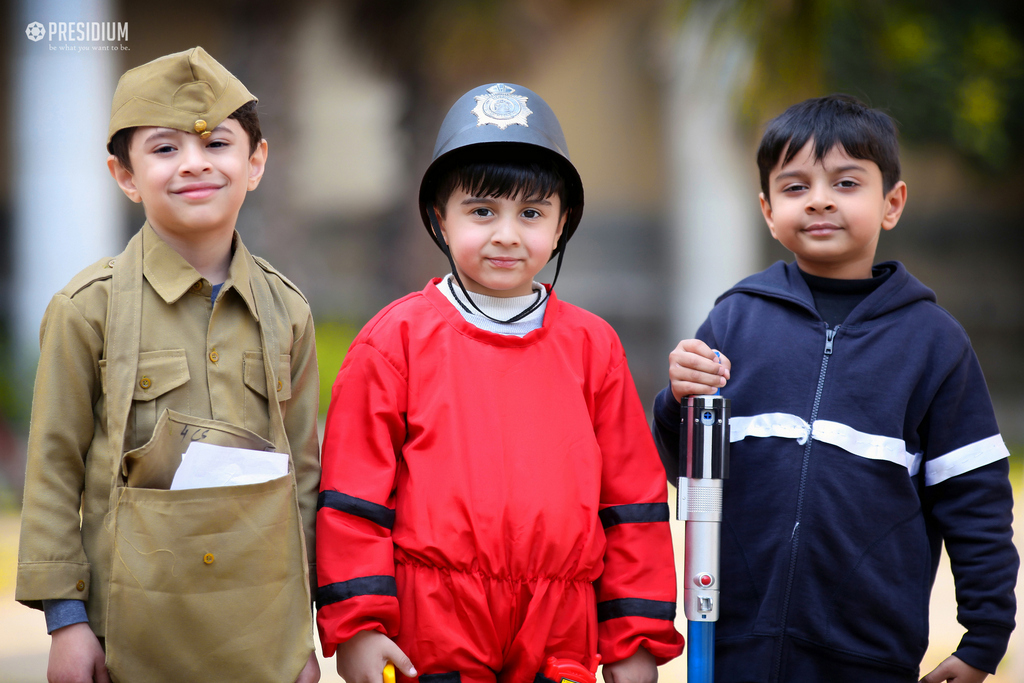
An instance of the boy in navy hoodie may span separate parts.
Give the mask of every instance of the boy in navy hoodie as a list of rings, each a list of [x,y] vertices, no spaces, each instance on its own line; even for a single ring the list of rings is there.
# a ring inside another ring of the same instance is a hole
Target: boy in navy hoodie
[[[831,96],[798,103],[769,123],[758,151],[762,211],[772,235],[795,255],[795,264],[779,262],[723,293],[693,340],[684,340],[670,355],[670,385],[656,398],[654,432],[670,480],[677,478],[681,397],[721,390],[732,401],[730,477],[724,488],[721,574],[721,613],[716,642],[717,681],[915,681],[928,643],[928,599],[944,542],[950,556],[961,624],[968,630],[956,651],[922,680],[974,682],[996,671],[1014,625],[1014,590],[1019,562],[1011,537],[1012,492],[1008,480],[1008,452],[999,434],[981,368],[963,328],[936,303],[935,295],[896,262],[873,264],[879,234],[896,226],[906,201],[895,126],[888,116],[846,96]],[[712,348],[723,352],[719,366]]]

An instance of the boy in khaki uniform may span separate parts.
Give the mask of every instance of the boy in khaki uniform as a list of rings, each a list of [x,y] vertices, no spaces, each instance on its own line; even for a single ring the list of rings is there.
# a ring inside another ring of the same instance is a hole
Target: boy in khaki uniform
[[[30,432],[16,599],[45,611],[51,639],[49,681],[233,680],[316,681],[320,676],[312,644],[309,577],[315,576],[313,533],[319,474],[316,420],[319,393],[312,317],[304,296],[271,266],[248,252],[234,228],[245,194],[258,186],[267,160],[267,141],[261,137],[254,95],[200,47],[160,58],[123,74],[114,96],[108,141],[110,173],[131,201],[143,203],[147,220],[122,254],[87,267],[53,298],[44,316]],[[289,475],[261,483],[169,491],[172,476],[191,442],[290,453]]]

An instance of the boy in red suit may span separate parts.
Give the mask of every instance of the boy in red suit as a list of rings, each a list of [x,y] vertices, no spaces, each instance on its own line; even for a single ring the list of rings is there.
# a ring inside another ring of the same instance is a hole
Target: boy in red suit
[[[608,682],[654,683],[658,665],[680,654],[684,642],[674,628],[676,586],[664,479],[620,342],[609,325],[592,314],[558,300],[552,288],[533,279],[556,253],[560,265],[566,244],[579,223],[584,203],[580,177],[569,160],[559,123],[545,102],[525,88],[498,83],[471,90],[454,105],[441,127],[432,162],[421,183],[420,206],[425,226],[451,263],[452,273],[389,305],[366,325],[353,343],[334,385],[322,457],[324,471],[318,514],[318,626],[326,655],[338,652],[338,672],[350,683],[378,683],[384,663],[392,660],[401,674],[427,683],[544,681],[540,672],[548,656],[573,659],[592,669],[600,656]]]

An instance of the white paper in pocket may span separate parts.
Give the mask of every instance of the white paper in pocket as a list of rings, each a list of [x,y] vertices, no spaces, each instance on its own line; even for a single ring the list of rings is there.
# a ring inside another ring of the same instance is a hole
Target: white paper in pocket
[[[200,442],[192,442],[182,457],[182,461],[174,476],[170,489],[177,490],[255,484],[278,478],[288,473],[288,454],[221,446]]]

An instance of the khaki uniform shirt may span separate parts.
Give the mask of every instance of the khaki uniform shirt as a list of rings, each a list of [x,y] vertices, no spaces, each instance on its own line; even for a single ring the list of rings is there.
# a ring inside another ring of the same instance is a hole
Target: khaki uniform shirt
[[[319,388],[312,317],[303,295],[265,262],[251,257],[236,233],[229,273],[214,304],[210,304],[211,285],[146,224],[142,227],[143,281],[139,358],[124,451],[147,443],[163,409],[239,425],[269,440],[270,422],[267,396],[279,400],[293,459],[312,581],[317,576],[313,562],[315,510],[319,484],[317,421]],[[91,625],[98,636],[105,634],[105,606],[113,543],[106,528],[114,463],[123,450],[108,440],[106,406],[106,330],[113,268],[132,266],[105,258],[81,272],[50,301],[41,326],[41,352],[33,398],[17,580],[16,600],[39,608],[43,599],[85,599]],[[278,387],[267,387],[261,338],[250,279],[266,278],[273,296],[278,344]]]

